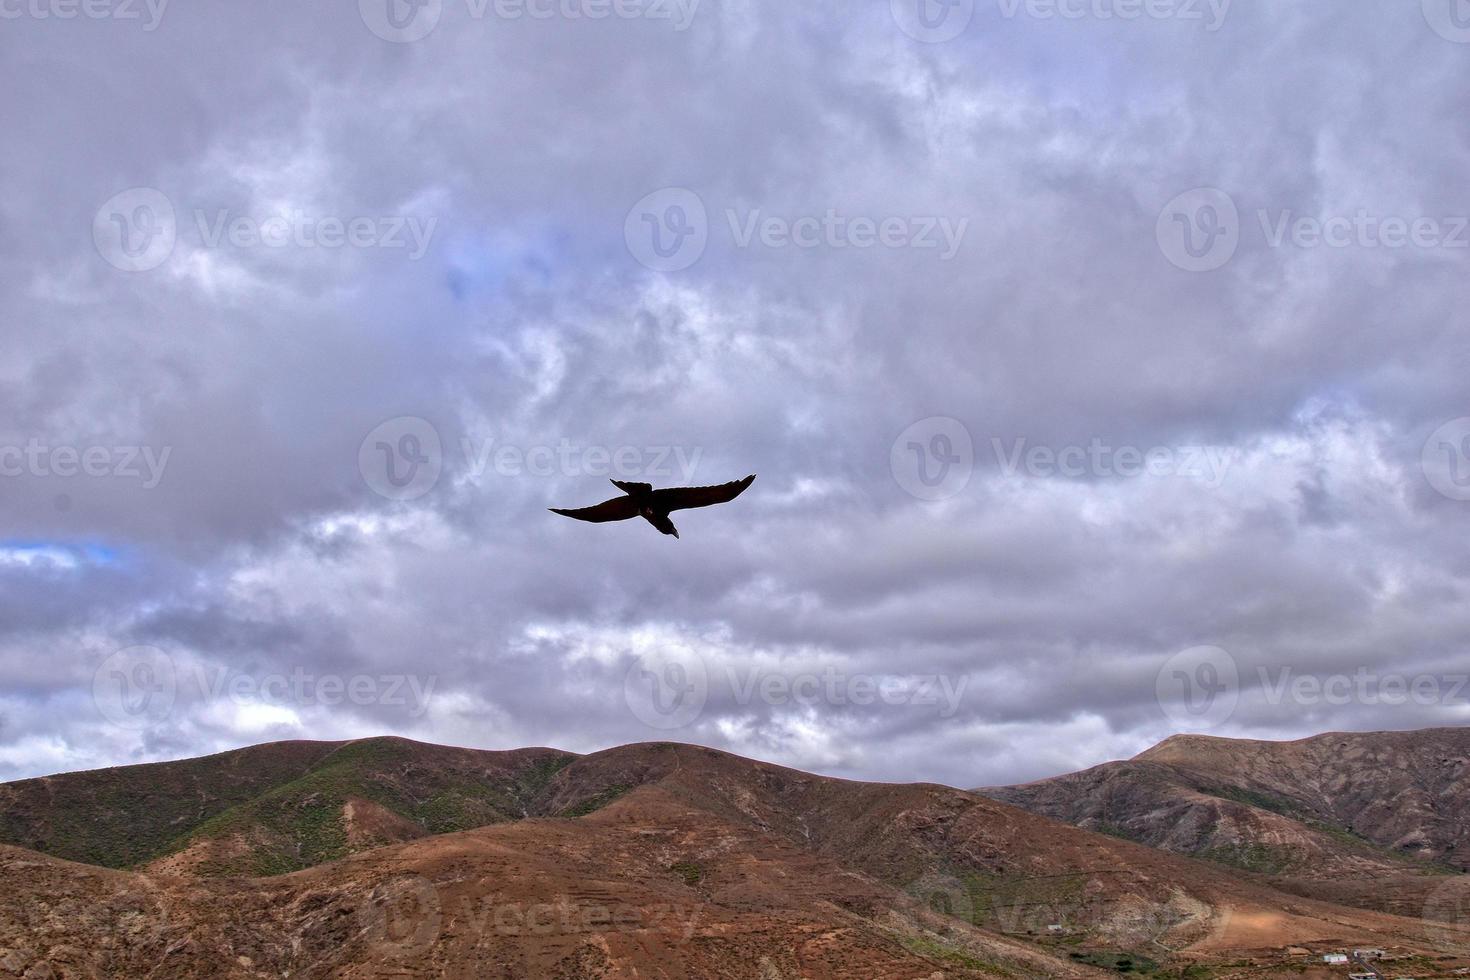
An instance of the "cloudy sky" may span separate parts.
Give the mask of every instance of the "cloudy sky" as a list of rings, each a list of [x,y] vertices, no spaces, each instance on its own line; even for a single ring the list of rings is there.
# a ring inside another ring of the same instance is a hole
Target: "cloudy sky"
[[[1032,779],[1135,753],[1178,730],[1257,738],[1470,723],[1470,383],[1470,228],[1470,7],[1461,0],[952,0],[364,0],[360,1],[0,0],[0,670],[0,778],[195,755],[273,739],[400,735],[492,749],[545,744],[583,752],[633,741],[677,738],[837,776],[975,785]],[[664,485],[723,481],[760,474],[735,504],[675,515],[680,541],[638,522],[589,526],[546,513],[610,497],[609,476]]]

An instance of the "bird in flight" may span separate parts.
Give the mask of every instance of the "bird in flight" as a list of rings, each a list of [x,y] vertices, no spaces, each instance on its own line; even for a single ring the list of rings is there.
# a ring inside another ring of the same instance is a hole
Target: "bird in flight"
[[[679,538],[679,533],[669,518],[670,512],[725,503],[738,497],[756,478],[753,474],[743,479],[717,486],[672,488],[656,490],[648,483],[634,483],[611,480],[613,484],[624,492],[624,496],[613,498],[597,505],[578,509],[549,509],[554,513],[580,520],[597,523],[625,520],[641,516],[661,532]]]

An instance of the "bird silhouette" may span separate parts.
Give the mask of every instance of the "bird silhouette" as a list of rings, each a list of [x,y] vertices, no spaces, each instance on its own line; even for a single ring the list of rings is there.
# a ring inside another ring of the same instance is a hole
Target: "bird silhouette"
[[[669,512],[726,503],[738,497],[756,478],[754,474],[743,479],[717,486],[673,488],[654,490],[652,484],[610,481],[625,494],[593,506],[577,509],[562,509],[550,508],[551,512],[583,521],[599,523],[625,520],[641,516],[661,532],[679,538],[678,531],[669,518]]]

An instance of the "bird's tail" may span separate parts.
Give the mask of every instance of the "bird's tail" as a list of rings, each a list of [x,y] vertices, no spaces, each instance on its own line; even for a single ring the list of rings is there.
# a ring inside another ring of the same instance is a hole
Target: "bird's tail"
[[[651,514],[644,514],[645,519],[662,533],[666,535],[672,535],[677,539],[679,536],[677,529],[670,519],[667,513],[661,513],[655,512]]]

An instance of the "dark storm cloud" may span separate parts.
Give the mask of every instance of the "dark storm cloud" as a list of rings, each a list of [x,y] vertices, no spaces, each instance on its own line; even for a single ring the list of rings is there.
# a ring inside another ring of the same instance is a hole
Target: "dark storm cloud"
[[[401,734],[485,746],[552,744],[581,751],[644,738],[682,738],[847,776],[982,784],[1033,777],[1135,751],[1182,727],[1257,737],[1470,721],[1458,676],[1468,629],[1461,483],[1466,387],[1464,187],[1469,50],[1432,2],[1347,10],[1338,5],[1194,4],[1205,16],[1104,17],[1111,3],[1072,4],[1048,19],[1024,3],[982,2],[957,38],[929,44],[906,35],[886,4],[672,4],[677,16],[507,17],[484,5],[446,0],[426,37],[402,44],[374,35],[382,4],[163,5],[158,19],[60,18],[31,0],[4,8],[0,235],[0,381],[0,519],[1,777],[194,753],[270,738]],[[677,543],[635,524],[577,527],[544,511],[600,500],[612,475],[670,484],[734,479],[761,474],[733,509],[688,514]],[[1164,697],[1177,653],[1219,646],[1234,677],[1195,718]],[[433,484],[405,494],[376,469],[424,451],[423,423],[438,441]],[[153,189],[173,211],[172,247],[155,256],[140,224],[136,188]],[[917,476],[954,451],[930,417],[955,419],[973,447],[937,493]],[[693,194],[703,250],[659,258],[636,202],[674,244]],[[1196,188],[1218,188],[1236,211],[1233,252],[1209,236]],[[1386,245],[1381,231],[1425,221],[1423,242]],[[1314,240],[1302,217],[1346,232],[1345,246]],[[689,669],[705,680],[690,718],[680,710]],[[1207,249],[1191,260],[1170,209]],[[120,219],[142,252],[110,246]],[[153,713],[129,714],[165,676]]]

